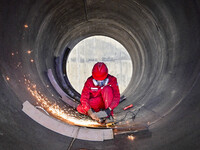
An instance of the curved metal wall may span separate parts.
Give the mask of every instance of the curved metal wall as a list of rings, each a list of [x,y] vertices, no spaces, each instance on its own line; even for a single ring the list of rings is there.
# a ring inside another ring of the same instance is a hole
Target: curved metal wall
[[[7,1],[1,0],[1,30],[0,38],[1,43],[0,64],[1,98],[0,105],[0,149],[48,149],[67,149],[72,139],[55,133],[44,128],[29,118],[21,111],[23,102],[28,101],[34,104],[36,103],[25,83],[32,83],[52,102],[59,101],[59,97],[51,85],[47,77],[47,69],[53,69],[54,76],[56,74],[55,67],[54,58],[62,56],[67,47],[71,49],[77,43],[84,38],[93,35],[103,35],[111,37],[117,40],[125,46],[129,53],[133,61],[133,74],[131,82],[125,93],[127,100],[120,104],[116,111],[119,117],[123,114],[122,108],[132,102],[135,106],[144,105],[137,120],[144,122],[149,122],[152,136],[137,138],[132,142],[125,136],[117,136],[114,140],[102,142],[89,142],[78,140],[73,144],[73,149],[78,149],[82,148],[91,149],[193,149],[199,149],[199,127],[200,123],[199,114],[200,103],[198,99],[200,98],[199,89],[199,76],[200,66],[199,62],[200,54],[199,50],[200,44],[200,3],[196,0],[169,0],[171,1],[157,0],[125,0],[111,1],[87,0],[81,1],[77,0],[55,1],[44,0],[16,1]],[[23,25],[27,24],[28,28]]]

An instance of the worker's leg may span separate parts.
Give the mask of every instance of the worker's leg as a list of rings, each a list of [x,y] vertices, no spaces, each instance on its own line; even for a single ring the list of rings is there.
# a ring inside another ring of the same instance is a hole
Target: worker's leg
[[[104,104],[103,100],[101,96],[93,98],[92,97],[89,101],[89,104],[91,107],[95,112],[99,112],[100,110],[105,108],[104,105]]]
[[[89,104],[92,109],[96,112],[100,111],[100,110],[105,108],[104,105],[104,101],[103,103],[102,97],[94,97],[96,98],[92,98],[89,100]],[[77,111],[82,114],[87,115],[87,111],[83,108],[82,104],[79,104],[77,108]]]
[[[105,109],[107,109],[110,105],[113,99],[114,95],[113,96],[113,91],[112,87],[107,85],[107,86],[104,87],[101,91],[101,93],[104,104]],[[113,115],[113,109],[111,112],[111,115]]]

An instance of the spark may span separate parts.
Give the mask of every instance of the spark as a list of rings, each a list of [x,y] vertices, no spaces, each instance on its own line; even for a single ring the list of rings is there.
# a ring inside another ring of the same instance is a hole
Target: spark
[[[30,60],[33,64],[34,60],[33,59]]]
[[[6,80],[9,81],[11,79],[7,76],[6,75]]]
[[[20,67],[21,63],[22,62],[18,62],[17,67]]]
[[[40,93],[42,92],[38,91],[36,87],[37,87],[36,84],[34,84],[30,83],[30,80],[25,79],[25,84],[27,85],[27,89],[36,100],[36,104],[39,105],[46,111],[51,115],[56,118],[63,121],[73,125],[88,126],[97,126],[101,125],[97,122],[89,119],[87,120],[81,118],[76,118],[76,112],[73,114],[68,112],[69,110],[70,109],[66,110],[65,108],[61,108],[58,104],[54,102],[54,103],[49,101],[47,97]]]
[[[33,52],[30,50],[28,50],[27,53],[30,54]]]
[[[23,26],[26,28],[28,28],[28,25],[26,24]]]
[[[14,56],[14,53],[12,51],[11,55]]]
[[[36,88],[36,84],[35,83],[32,87],[35,89]]]
[[[134,139],[135,141],[135,137],[132,135],[128,135],[128,139],[133,141]]]

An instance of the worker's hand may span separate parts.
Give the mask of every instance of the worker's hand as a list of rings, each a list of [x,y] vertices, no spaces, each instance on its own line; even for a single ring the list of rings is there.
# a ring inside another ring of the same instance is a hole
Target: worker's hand
[[[99,117],[96,115],[97,114],[93,112],[92,109],[89,109],[88,111],[88,115],[94,120],[99,121]]]
[[[111,110],[112,110],[109,106],[106,110],[105,108],[105,111],[109,117],[111,114]]]

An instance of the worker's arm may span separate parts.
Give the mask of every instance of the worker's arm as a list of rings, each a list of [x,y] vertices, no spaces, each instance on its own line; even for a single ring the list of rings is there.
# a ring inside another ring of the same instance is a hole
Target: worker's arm
[[[80,101],[82,105],[84,110],[85,110],[87,113],[90,108],[91,108],[88,102],[89,102],[90,94],[90,87],[89,78],[85,83],[84,88],[83,88],[81,96]]]
[[[109,107],[110,107],[112,111],[115,107],[119,106],[118,105],[120,100],[120,94],[118,85],[117,80],[115,77],[112,77],[112,79],[110,83],[110,84],[113,89],[113,93],[114,97],[112,102],[111,103]]]

